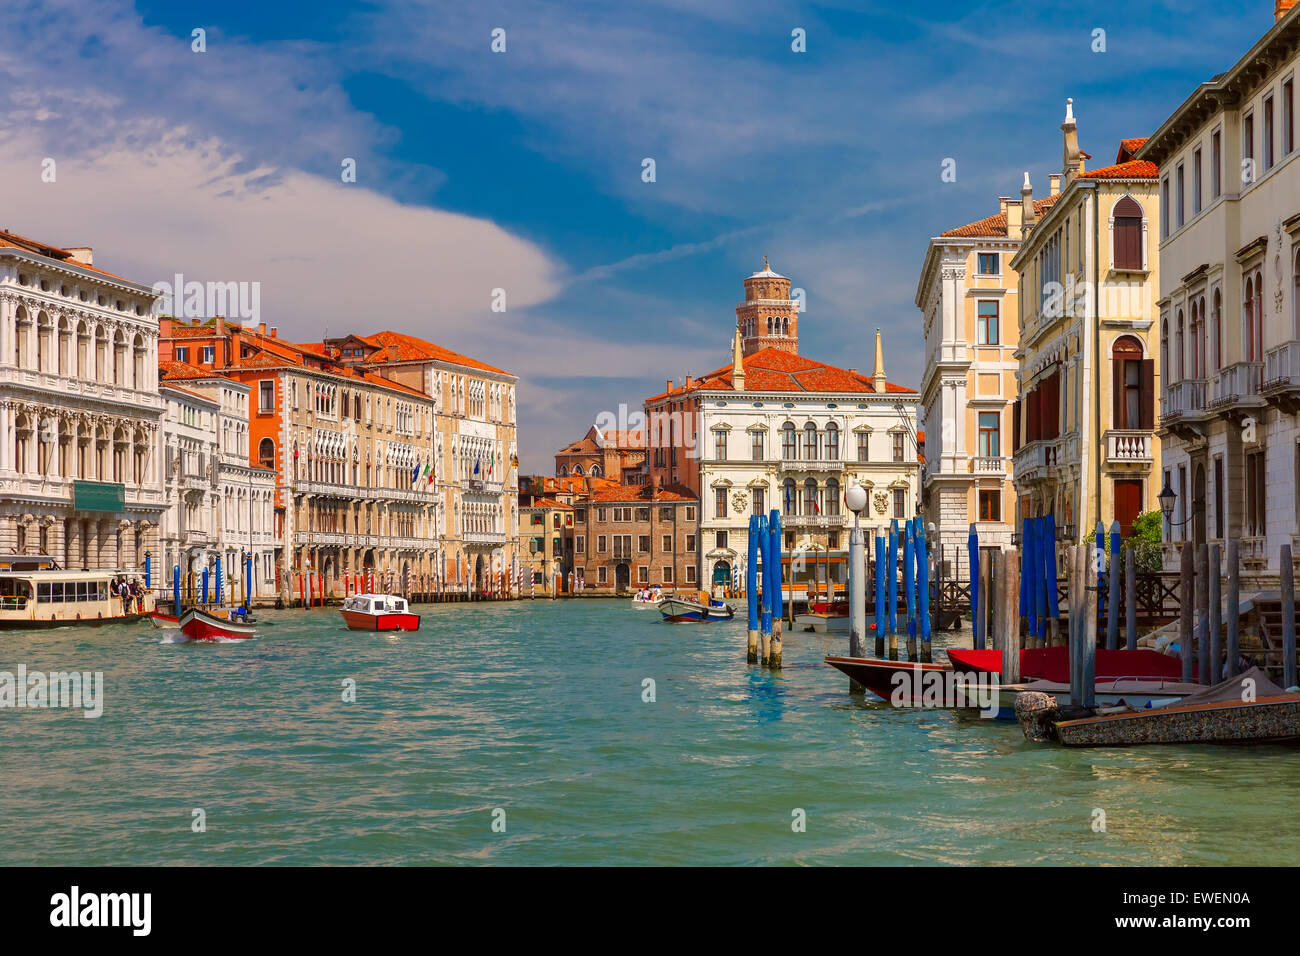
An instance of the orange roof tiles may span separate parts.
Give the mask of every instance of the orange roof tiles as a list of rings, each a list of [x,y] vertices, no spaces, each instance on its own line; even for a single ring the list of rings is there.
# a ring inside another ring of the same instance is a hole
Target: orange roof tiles
[[[166,360],[159,362],[160,380],[178,380],[208,378],[224,378],[222,374],[214,370],[200,368],[184,362]]]
[[[0,230],[0,246],[20,249],[49,258],[57,259],[71,265],[104,275],[110,278],[125,282],[132,281],[85,263],[73,259],[73,253],[65,249],[15,234],[4,230]]]
[[[1122,139],[1115,162],[1119,164],[1127,162],[1133,159],[1138,151],[1149,139],[1145,137],[1139,138]]]
[[[1131,160],[1122,163],[1093,170],[1080,175],[1080,179],[1096,179],[1100,180],[1119,179],[1136,179],[1153,180],[1158,179],[1159,173],[1157,165],[1148,161]]]
[[[1007,217],[1005,213],[1001,213],[940,233],[941,237],[973,238],[990,237],[1006,237],[1008,233]],[[1036,216],[1040,216],[1060,199],[1059,195],[1034,200],[1033,204]]]
[[[366,336],[356,336],[371,344],[387,347],[394,344],[397,348],[396,361],[415,361],[429,359],[441,361],[500,374],[512,374],[448,349],[409,335],[385,330]],[[367,359],[368,362],[378,362],[389,361],[388,350],[385,348]]]
[[[745,373],[744,391],[787,391],[874,393],[874,385],[871,377],[822,363],[775,348],[765,348],[741,359]],[[692,381],[690,386],[680,386],[645,400],[650,402],[699,390],[732,390],[732,368],[730,364]],[[916,393],[915,389],[887,382],[886,393]]]
[[[672,485],[661,487],[656,498],[652,485],[627,485],[617,484],[611,487],[594,488],[589,497],[592,501],[603,502],[636,502],[645,503],[654,502],[669,503],[679,501],[698,501],[698,496],[689,489],[680,485]]]
[[[573,506],[554,499],[543,497],[533,498],[533,500],[530,504],[522,506],[524,508],[541,508],[561,510],[573,510]]]

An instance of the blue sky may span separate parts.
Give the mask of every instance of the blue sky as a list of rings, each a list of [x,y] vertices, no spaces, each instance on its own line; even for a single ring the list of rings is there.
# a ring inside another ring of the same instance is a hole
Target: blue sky
[[[1232,64],[1272,23],[1272,0],[1240,4],[1104,2],[1080,5],[715,2],[393,2],[293,4],[100,0],[8,4],[7,44],[0,54],[0,182],[6,183],[0,226],[62,245],[94,245],[97,265],[150,284],[182,270],[188,278],[261,281],[263,318],[291,339],[390,327],[420,335],[520,374],[521,467],[546,472],[559,445],[581,434],[598,413],[661,391],[664,382],[724,365],[742,278],[760,267],[763,255],[807,293],[800,351],[834,365],[868,367],[875,327],[883,328],[890,380],[918,386],[923,364],[915,288],[929,236],[996,211],[997,195],[1017,195],[1024,169],[1041,191],[1060,166],[1064,99],[1074,97],[1083,148],[1109,163],[1121,137],[1148,135],[1200,82]],[[38,180],[43,158],[59,161],[56,184]],[[340,183],[341,159],[356,159],[357,183]],[[507,312],[489,311],[492,288],[506,289]],[[492,29],[506,30],[506,53],[490,52]],[[957,160],[957,182],[940,181],[945,158]],[[193,29],[206,30],[206,53],[191,52]],[[806,31],[807,53],[791,51],[793,29]],[[641,181],[643,158],[656,160],[656,182]],[[1093,30],[1106,30],[1106,52],[1093,53]]]

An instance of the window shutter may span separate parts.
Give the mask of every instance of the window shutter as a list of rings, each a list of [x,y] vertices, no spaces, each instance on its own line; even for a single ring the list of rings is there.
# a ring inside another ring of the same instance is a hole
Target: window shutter
[[[1154,360],[1145,359],[1141,361],[1140,381],[1141,385],[1140,411],[1141,419],[1139,427],[1145,430],[1151,430],[1154,426]]]
[[[1021,399],[1017,398],[1013,404],[1013,429],[1012,448],[1013,454],[1020,449],[1021,423]]]

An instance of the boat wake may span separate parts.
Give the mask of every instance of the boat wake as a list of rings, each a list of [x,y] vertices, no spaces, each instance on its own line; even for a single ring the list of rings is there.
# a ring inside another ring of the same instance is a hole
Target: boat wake
[[[238,644],[245,643],[251,638],[230,638],[215,636],[200,640],[193,640],[179,630],[165,630],[159,644],[178,644],[185,643],[208,644]]]

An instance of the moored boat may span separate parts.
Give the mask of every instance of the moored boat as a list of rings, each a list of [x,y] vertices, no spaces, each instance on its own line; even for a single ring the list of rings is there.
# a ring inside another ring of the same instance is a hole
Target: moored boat
[[[148,589],[124,602],[117,590],[121,580],[132,578],[132,573],[123,571],[72,571],[59,568],[51,557],[43,555],[7,555],[0,559],[0,629],[48,628],[82,624],[97,625],[138,618],[154,610],[154,593]]]
[[[1131,746],[1145,744],[1231,743],[1271,743],[1300,741],[1300,694],[1287,692],[1269,680],[1262,670],[1254,666],[1245,672],[1178,700],[1148,708],[1132,708],[1063,720],[1047,720],[1048,734],[1066,746]],[[1042,720],[1043,714],[1023,715],[1020,722],[1031,740],[1028,718]]]
[[[406,599],[387,594],[359,594],[348,598],[340,612],[347,627],[351,630],[380,631],[414,631],[420,628],[420,616],[410,612]]]
[[[698,601],[675,596],[665,598],[658,604],[663,620],[670,623],[703,623],[733,620],[735,610],[724,602],[711,600],[707,595],[702,593]]]
[[[1097,648],[1095,660],[1095,677],[1099,684],[1102,680],[1181,681],[1182,662],[1180,658],[1145,649],[1111,649]],[[1024,679],[1036,679],[1069,684],[1069,648],[1062,645],[1044,648],[1020,649],[1020,676]],[[1002,665],[1002,650],[950,648],[946,651],[950,664],[958,670],[992,673],[1000,673]]]
[[[208,641],[248,639],[255,636],[255,628],[253,624],[221,617],[214,613],[197,608],[191,608],[183,613],[179,621],[179,629],[190,641]]]
[[[648,609],[656,608],[662,600],[662,594],[657,589],[653,591],[640,591],[633,595],[631,602],[633,609]]]

